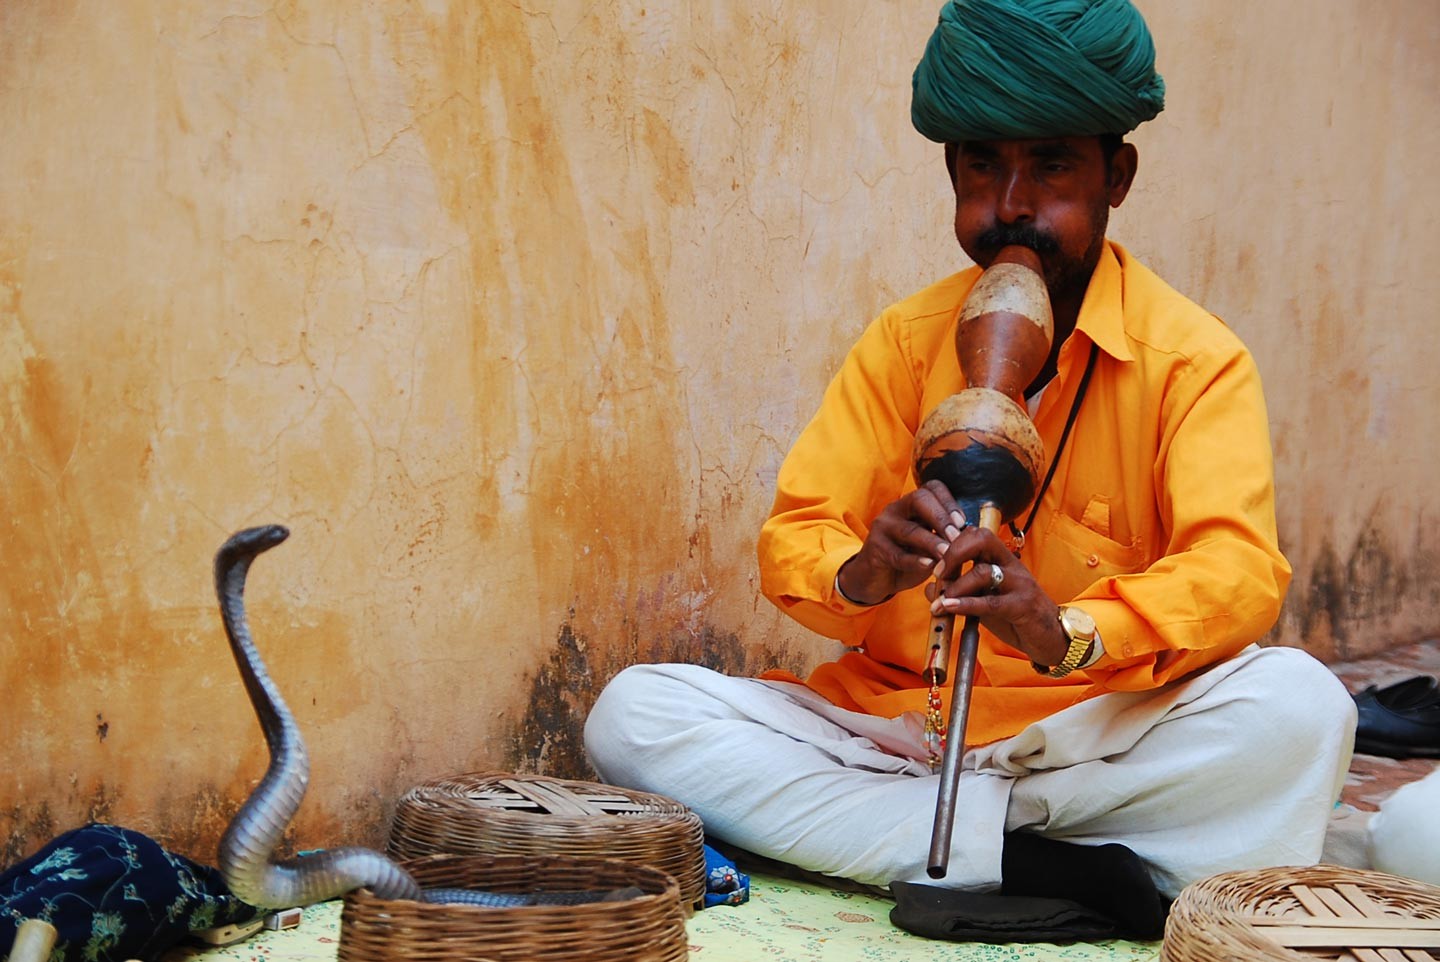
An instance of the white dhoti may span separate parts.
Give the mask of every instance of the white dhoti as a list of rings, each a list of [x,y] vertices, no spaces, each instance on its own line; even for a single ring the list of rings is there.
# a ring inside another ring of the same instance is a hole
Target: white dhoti
[[[1054,839],[1085,844],[1122,843],[1144,859],[1161,892],[1173,897],[1190,881],[1222,871],[1317,862],[1330,814],[1349,764],[1356,716],[1353,700],[1329,669],[1298,649],[1253,647],[1197,675],[1153,691],[1104,694],[1055,714],[1006,739],[966,752],[959,786],[949,874],[938,884],[925,875],[939,778],[925,764],[918,718],[885,719],[842,710],[800,685],[728,677],[694,665],[637,665],[617,675],[601,695],[586,723],[585,742],[592,763],[604,781],[674,797],[699,814],[710,834],[745,849],[813,871],[879,886],[902,880],[980,890],[999,886],[1003,833],[1023,829]]]

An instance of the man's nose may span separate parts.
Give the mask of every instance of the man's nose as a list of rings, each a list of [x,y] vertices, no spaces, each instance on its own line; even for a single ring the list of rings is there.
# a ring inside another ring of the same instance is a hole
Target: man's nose
[[[1000,223],[1012,224],[1033,221],[1035,214],[1035,205],[1032,182],[1020,171],[1012,171],[1003,179],[998,199],[996,215]]]

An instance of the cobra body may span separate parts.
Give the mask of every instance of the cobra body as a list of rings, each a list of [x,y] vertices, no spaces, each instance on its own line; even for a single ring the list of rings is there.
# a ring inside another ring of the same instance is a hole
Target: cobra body
[[[580,904],[588,902],[624,900],[645,894],[637,888],[595,891],[510,893],[455,889],[422,890],[411,875],[383,854],[364,847],[342,847],[295,859],[274,862],[272,855],[302,800],[309,779],[308,757],[299,728],[252,641],[244,606],[244,586],[253,558],[284,541],[290,532],[282,526],[270,525],[242,530],[228,539],[215,556],[215,578],[225,632],[248,694],[266,739],[271,758],[264,777],[231,821],[220,841],[218,864],[229,890],[248,904],[269,909],[303,906],[337,897],[366,886],[378,897],[495,907]]]
[[[301,858],[277,862],[271,857],[306,790],[309,773],[308,756],[297,724],[265,666],[251,638],[243,600],[246,577],[253,558],[287,539],[289,531],[279,524],[241,530],[226,541],[215,558],[215,577],[224,627],[239,671],[265,736],[271,761],[259,785],[239,810],[220,841],[218,863],[227,885],[243,901],[266,909],[308,905],[336,897],[359,887],[370,887],[379,898],[421,899],[421,889],[410,875],[382,854],[362,847],[344,847]]]

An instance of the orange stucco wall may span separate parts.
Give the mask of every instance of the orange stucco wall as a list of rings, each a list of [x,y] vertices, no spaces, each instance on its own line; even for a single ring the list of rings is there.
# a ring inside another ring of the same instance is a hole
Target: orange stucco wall
[[[224,645],[211,589],[210,556],[232,529],[273,520],[292,527],[292,539],[255,563],[249,593],[256,638],[311,744],[312,788],[291,835],[306,847],[381,840],[396,795],[425,777],[487,767],[583,774],[577,724],[603,681],[630,661],[682,657],[737,671],[806,666],[833,649],[784,622],[757,594],[752,548],[779,461],[851,340],[882,305],[959,266],[939,152],[908,127],[909,72],[939,9],[935,3],[540,1],[531,4],[314,0],[92,4],[12,0],[0,6],[0,736],[0,865],[91,816],[138,828],[202,860],[264,764],[263,746]],[[1232,324],[1254,348],[1267,381],[1276,440],[1282,533],[1298,574],[1276,639],[1334,658],[1403,642],[1438,629],[1433,337],[1438,200],[1425,175],[1439,155],[1440,10],[1426,0],[1357,4],[1285,0],[1176,5],[1146,2],[1170,89],[1168,112],[1140,131],[1141,177],[1111,234]]]

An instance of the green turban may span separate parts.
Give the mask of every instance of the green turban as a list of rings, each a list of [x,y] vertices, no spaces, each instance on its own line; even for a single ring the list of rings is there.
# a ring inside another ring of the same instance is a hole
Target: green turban
[[[912,123],[924,137],[939,142],[1126,133],[1163,110],[1164,82],[1154,69],[1155,47],[1143,18],[1128,0],[949,0],[941,11],[939,22],[913,75]]]

